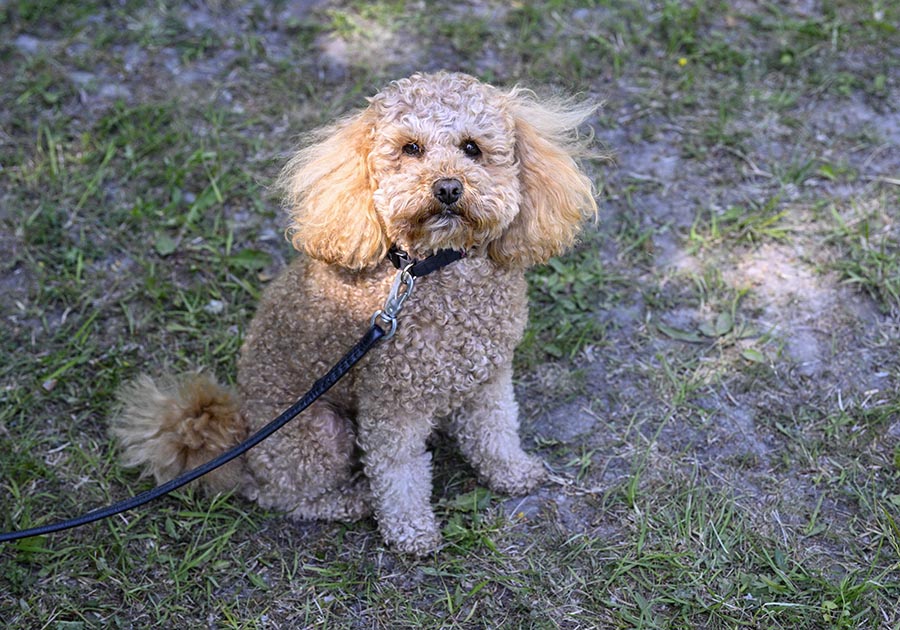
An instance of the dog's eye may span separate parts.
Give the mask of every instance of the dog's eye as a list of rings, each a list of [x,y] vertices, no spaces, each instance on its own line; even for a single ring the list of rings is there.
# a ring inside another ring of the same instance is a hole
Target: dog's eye
[[[423,148],[417,143],[413,142],[405,144],[402,148],[402,152],[407,155],[414,156],[420,156],[423,152]]]
[[[463,143],[460,147],[466,155],[473,158],[477,158],[481,155],[481,151],[478,145],[472,140],[468,140]]]

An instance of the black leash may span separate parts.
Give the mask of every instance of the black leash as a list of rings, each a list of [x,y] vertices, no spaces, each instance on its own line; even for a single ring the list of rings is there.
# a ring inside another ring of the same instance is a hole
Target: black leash
[[[246,440],[202,465],[188,471],[161,485],[109,506],[92,511],[78,517],[25,530],[9,532],[0,534],[0,543],[28,537],[43,535],[76,527],[119,514],[141,506],[185,485],[238,457],[264,440],[291,420],[327,391],[359,361],[386,333],[374,323],[366,333],[349,352],[336,363],[326,375],[319,379],[303,397]]]
[[[403,251],[392,247],[388,258],[400,270],[383,309],[374,314],[370,328],[350,350],[321,378],[317,380],[306,394],[277,417],[244,441],[207,462],[176,477],[168,482],[129,498],[71,519],[23,530],[0,533],[0,542],[7,542],[29,537],[44,535],[88,524],[144,505],[191,482],[240,456],[273,434],[308,407],[331,388],[370,350],[380,341],[391,337],[397,326],[396,319],[403,302],[409,297],[413,287],[413,279],[427,275],[465,256],[464,252],[452,250],[442,250],[420,262],[412,259]],[[374,322],[379,318],[391,326],[387,332]]]

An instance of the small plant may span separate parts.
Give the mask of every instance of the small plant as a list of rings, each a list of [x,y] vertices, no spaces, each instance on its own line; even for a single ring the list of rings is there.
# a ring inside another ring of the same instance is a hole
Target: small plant
[[[569,256],[552,260],[545,266],[531,273],[529,278],[531,286],[530,299],[531,314],[524,342],[519,349],[519,356],[529,364],[535,363],[548,356],[555,359],[574,357],[584,346],[602,339],[603,327],[596,314],[604,299],[604,289],[612,279],[597,256],[585,248]]]
[[[493,495],[487,490],[480,487],[446,502],[446,507],[449,513],[443,533],[448,542],[463,550],[485,547],[492,550],[497,550],[492,538],[497,529],[497,522],[489,522],[485,514]]]

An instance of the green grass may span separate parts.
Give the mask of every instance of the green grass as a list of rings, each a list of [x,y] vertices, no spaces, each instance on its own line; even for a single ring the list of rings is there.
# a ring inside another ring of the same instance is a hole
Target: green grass
[[[616,281],[588,245],[568,256],[551,260],[548,265],[537,270],[530,275],[530,300],[531,308],[529,326],[524,340],[518,351],[518,361],[525,367],[539,363],[547,359],[575,358],[584,347],[590,344],[603,343],[603,326],[596,316],[601,305],[610,303],[605,293],[611,282]]]
[[[246,6],[239,2],[176,6],[18,0],[0,8],[0,387],[0,531],[49,522],[135,494],[151,483],[120,466],[105,429],[120,385],[140,372],[176,372],[204,365],[230,381],[243,334],[263,287],[292,255],[271,184],[299,134],[357,106],[384,82],[419,69],[456,68],[497,83],[519,83],[606,101],[594,124],[598,138],[619,156],[620,167],[590,162],[588,172],[603,189],[599,224],[588,226],[577,249],[530,273],[531,320],[515,361],[524,440],[550,464],[552,481],[524,500],[488,493],[446,438],[435,442],[435,506],[446,544],[430,557],[416,560],[386,550],[371,519],[354,524],[294,523],[236,498],[187,491],[104,523],[0,547],[0,617],[9,627],[448,628],[900,628],[900,354],[897,350],[900,278],[895,129],[898,3],[830,0],[808,7],[772,3],[575,1],[425,7],[396,2],[335,2],[300,13],[288,4]],[[677,160],[668,172],[652,163],[657,154]]]
[[[788,237],[789,231],[783,223],[788,211],[781,208],[780,199],[776,197],[766,202],[762,207],[745,208],[738,206],[733,206],[720,213],[715,211],[705,210],[695,220],[690,232],[690,240],[699,248],[720,245],[724,242],[736,244],[756,244],[769,239],[779,240]]]
[[[900,310],[900,224],[889,212],[887,206],[892,203],[887,196],[875,201],[872,208],[851,207],[845,217],[835,207],[832,211],[832,222],[830,238],[839,248],[839,258],[832,263],[847,284],[872,296],[883,310],[887,312]]]

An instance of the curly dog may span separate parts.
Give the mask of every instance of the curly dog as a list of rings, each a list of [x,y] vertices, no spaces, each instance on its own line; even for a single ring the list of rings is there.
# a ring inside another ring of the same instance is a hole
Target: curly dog
[[[522,451],[512,379],[512,358],[527,320],[526,270],[571,246],[584,219],[597,212],[591,181],[579,168],[575,159],[589,155],[576,130],[596,108],[565,99],[540,100],[529,90],[496,88],[461,73],[415,74],[389,84],[360,111],[320,131],[288,163],[281,178],[294,246],[303,253],[267,288],[245,338],[239,359],[236,394],[201,373],[157,383],[143,376],[122,390],[122,411],[111,423],[126,465],[139,466],[162,482],[215,456],[276,416],[352,345],[386,297],[396,272],[385,256],[392,245],[419,259],[447,247],[465,251],[466,257],[421,280],[403,315],[395,337],[374,350],[335,388],[272,438],[201,481],[211,491],[229,490],[298,519],[356,520],[374,514],[385,541],[402,552],[425,555],[440,544],[439,527],[430,504],[432,471],[427,439],[438,426],[451,434],[481,479],[492,489],[509,494],[527,493],[539,484],[545,471],[539,459]]]

